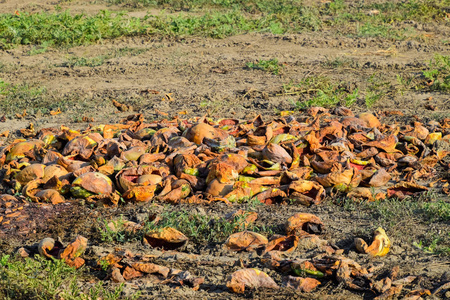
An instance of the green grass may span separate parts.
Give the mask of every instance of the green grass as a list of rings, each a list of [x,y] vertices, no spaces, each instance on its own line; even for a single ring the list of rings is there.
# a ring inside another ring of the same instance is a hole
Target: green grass
[[[192,213],[183,210],[174,212],[165,211],[159,215],[161,220],[155,224],[153,221],[146,224],[146,230],[149,231],[155,230],[166,227],[173,227],[180,231],[193,241],[198,243],[211,242],[222,242],[233,233],[245,230],[245,228],[242,222],[245,218],[245,216],[238,216],[230,221],[222,218]],[[259,232],[273,233],[268,226],[258,226],[251,224],[246,229]]]
[[[20,44],[33,46],[28,54],[32,55],[45,52],[48,47],[57,46],[69,47],[95,43],[105,39],[137,35],[150,35],[180,37],[193,35],[220,38],[250,32],[269,32],[274,34],[295,33],[306,31],[330,30],[337,34],[366,37],[378,37],[397,40],[409,38],[420,38],[413,29],[397,24],[405,21],[412,20],[425,23],[430,21],[445,22],[444,2],[438,1],[410,1],[395,3],[374,4],[359,1],[350,5],[340,0],[327,3],[319,3],[315,5],[304,5],[302,1],[280,0],[255,0],[251,1],[233,0],[196,0],[192,1],[182,0],[108,0],[112,4],[123,4],[129,6],[145,6],[186,12],[178,15],[169,15],[163,10],[158,16],[148,15],[143,18],[130,17],[123,13],[115,13],[103,11],[91,16],[80,14],[72,14],[68,11],[51,13],[44,12],[34,13],[19,12],[21,15],[9,14],[0,14],[0,47],[6,49]],[[368,15],[366,11],[378,9],[379,14]],[[194,10],[195,14],[185,13]]]
[[[420,249],[426,253],[431,254],[445,255],[450,256],[450,246],[448,242],[450,239],[450,234],[449,232],[446,239],[445,235],[444,237],[440,236],[433,236],[429,238],[425,238],[421,240],[418,242],[413,242],[413,244],[416,248]]]
[[[274,75],[279,75],[282,70],[283,66],[283,65],[279,64],[278,60],[276,59],[272,59],[270,60],[259,60],[255,62],[250,62],[246,63],[246,67],[250,69],[252,69],[261,70]]]
[[[378,37],[389,39],[399,40],[403,40],[410,37],[414,34],[414,30],[410,28],[395,28],[391,25],[385,24],[386,23],[378,24],[366,23],[362,24],[356,23],[356,36],[361,37],[369,37],[373,38]]]
[[[64,284],[68,283],[71,279],[75,277],[77,272],[74,268],[67,266],[62,260],[47,260],[38,256],[36,260],[29,258],[23,260],[17,257],[12,257],[8,255],[2,255],[0,262],[0,298],[5,299],[54,299],[63,290]]]
[[[62,98],[54,99],[53,97],[48,91],[46,87],[41,86],[37,83],[27,83],[13,84],[5,82],[0,77],[0,111],[8,117],[12,117],[17,113],[21,113],[26,109],[28,114],[35,114],[39,112],[42,114],[46,114],[50,111],[59,108],[64,112],[73,106],[74,102],[78,100],[74,98],[70,100],[66,98],[60,99]]]
[[[299,83],[295,84],[292,82],[283,86],[283,95],[299,95],[300,99],[294,104],[296,109],[301,109],[315,106],[319,106],[329,108],[338,105],[350,106],[355,103],[359,95],[358,93],[358,89],[351,90],[351,91],[344,87],[344,83],[338,83],[327,77],[321,76],[308,76]]]
[[[25,299],[36,300],[49,300],[53,299],[80,300],[103,299],[113,300],[122,299],[123,284],[117,286],[105,287],[105,282],[99,281],[93,286],[80,284],[80,279],[83,275],[85,266],[78,270],[65,264],[62,260],[48,260],[38,255],[34,258],[25,258],[15,257],[8,255],[2,255],[0,259],[0,298],[7,300]],[[126,299],[138,299],[140,294],[136,294]]]
[[[49,13],[43,12],[31,14],[29,13],[23,13],[19,16],[11,14],[0,14],[0,47],[5,48],[10,48],[14,45],[44,45],[41,47],[56,46],[74,46],[93,43],[103,39],[115,38],[115,37],[139,34],[144,28],[139,18],[130,18],[121,13],[113,15],[110,11],[102,11],[93,16],[85,16],[81,14],[71,15],[68,10],[64,12]]]
[[[332,69],[345,68],[360,68],[360,67],[359,63],[355,60],[344,56],[331,57],[325,56],[325,61],[321,62],[321,65],[326,68]]]
[[[430,90],[435,90],[439,91],[446,92],[450,91],[450,56],[441,55],[439,54],[435,54],[434,59],[430,61],[428,70],[423,71],[423,76],[428,80],[430,84],[429,86]]]
[[[395,40],[403,40],[409,38],[418,38],[414,29],[408,26],[404,26],[401,22],[412,20],[416,22],[425,23],[433,21],[438,22],[445,22],[445,12],[444,7],[446,6],[445,1],[435,0],[414,1],[416,0],[376,3],[361,1],[352,2],[351,6],[341,0],[337,0],[326,6],[322,11],[323,14],[334,16],[324,22],[326,26],[339,27],[340,32],[351,36],[368,37],[380,37]],[[369,14],[370,11],[379,13]]]
[[[397,74],[396,79],[397,85],[396,90],[402,94],[407,90],[420,91],[435,91],[444,93],[448,93],[450,90],[450,56],[443,55],[435,53],[432,59],[428,62],[428,66],[419,73],[413,74]],[[366,103],[371,103],[370,96],[374,99],[377,98],[375,102],[381,99],[391,88],[389,82],[381,80],[379,75],[374,74],[369,80],[370,84],[368,98],[366,95]]]
[[[445,226],[450,225],[450,202],[438,198],[437,194],[431,193],[424,193],[417,197],[410,197],[403,200],[393,199],[389,199],[372,202],[358,202],[354,200],[346,198],[336,199],[335,204],[342,206],[344,210],[355,214],[364,219],[368,218],[373,223],[383,228],[398,239],[403,236],[405,230],[414,231],[414,226],[420,226],[427,229],[422,230],[416,234],[411,235],[411,244],[427,253],[450,256],[450,235]]]
[[[442,222],[450,222],[450,203],[443,200],[436,200],[436,195],[430,193],[426,193],[419,197],[409,198],[404,200],[390,199],[372,202],[363,202],[359,203],[347,198],[337,200],[336,204],[343,206],[345,210],[350,211],[361,210],[369,212],[376,219],[385,225],[394,225],[399,219],[404,220],[410,218],[418,218],[425,223]]]
[[[124,226],[125,220],[122,218],[113,221],[114,225],[117,230],[113,231],[107,226],[110,220],[99,220],[97,229],[100,234],[101,241],[109,243],[115,242],[122,243],[128,242],[134,240],[141,240],[146,232],[161,229],[165,227],[173,227],[185,234],[189,239],[197,243],[223,242],[229,235],[246,229],[243,223],[245,216],[238,216],[231,220],[226,220],[225,218],[213,217],[183,210],[179,211],[170,211],[167,207],[162,213],[158,215],[160,219],[158,222],[146,222],[144,228],[134,233],[126,231]],[[269,226],[257,226],[250,223],[247,229],[257,231],[262,231],[269,234],[273,233]]]
[[[389,81],[385,80],[381,74],[373,73],[368,79],[368,85],[366,89],[364,101],[367,108],[370,109],[378,102],[388,95],[388,93],[391,89],[391,85],[390,85]]]
[[[71,112],[74,121],[80,119],[84,116],[90,117],[93,111],[111,104],[109,100],[101,98],[96,98],[86,97],[84,94],[75,92],[69,93],[62,96],[58,96],[56,91],[48,91],[46,87],[40,85],[36,82],[26,82],[18,84],[11,84],[0,79],[0,111],[7,117],[14,118],[16,113],[22,113],[25,108],[28,115],[35,115],[37,116],[48,115],[50,111],[59,109],[63,112]],[[139,107],[140,98],[129,99],[122,95],[117,95],[117,101],[127,101],[135,107]]]
[[[97,230],[100,234],[100,241],[109,243],[116,242],[123,243],[131,241],[138,241],[142,240],[143,232],[139,231],[137,232],[133,232],[129,230],[126,230],[125,223],[126,221],[121,214],[120,218],[113,220],[99,219],[97,225]],[[112,230],[108,225],[111,222],[116,230]]]
[[[35,113],[39,110],[44,114],[57,107],[49,97],[46,87],[40,86],[37,84],[25,83],[15,84],[7,83],[0,78],[0,108],[3,114],[10,117],[17,113],[21,112],[26,108],[28,113]]]
[[[111,51],[103,55],[96,56],[92,57],[76,56],[72,56],[68,57],[68,60],[57,66],[62,67],[79,67],[83,66],[94,67],[103,65],[107,60],[113,58],[117,58],[125,56],[136,56],[145,52],[149,49],[129,48],[125,47]]]
[[[124,287],[124,282],[112,289],[104,288],[104,282],[99,281],[91,288],[88,291],[84,292],[81,291],[80,286],[76,277],[71,281],[67,290],[61,293],[62,299],[71,300],[91,300],[96,299],[115,300],[120,299],[135,300],[140,299],[141,292],[138,292],[128,297],[123,297],[122,294]]]

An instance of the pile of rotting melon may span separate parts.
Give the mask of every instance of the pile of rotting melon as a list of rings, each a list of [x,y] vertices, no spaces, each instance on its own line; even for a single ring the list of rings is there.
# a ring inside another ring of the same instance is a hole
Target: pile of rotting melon
[[[363,113],[356,117],[350,110],[341,107],[330,111],[320,108],[309,108],[307,116],[296,118],[289,116],[265,122],[260,116],[248,121],[229,119],[214,120],[209,118],[179,119],[146,122],[141,114],[129,116],[119,124],[91,126],[81,132],[66,127],[42,129],[36,133],[31,129],[21,131],[28,138],[14,141],[0,150],[3,193],[0,197],[0,228],[22,218],[23,200],[56,205],[74,199],[82,198],[89,202],[107,206],[118,206],[123,202],[149,202],[205,204],[215,200],[231,204],[255,200],[268,205],[286,202],[308,206],[319,204],[327,193],[371,201],[392,197],[403,198],[432,189],[449,194],[448,171],[450,159],[450,119],[404,125],[383,123],[372,113]],[[262,251],[262,260],[267,267],[282,273],[306,274],[306,278],[287,276],[284,286],[307,292],[321,284],[320,277],[332,277],[350,289],[375,291],[379,295],[399,295],[403,285],[416,278],[396,280],[397,268],[380,281],[375,281],[369,270],[342,255],[343,251],[318,238],[324,224],[314,215],[303,213],[290,217],[285,225],[287,235],[269,240],[263,235],[249,231],[238,232],[228,238],[224,245],[231,251]],[[204,280],[181,270],[172,269],[149,262],[148,258],[117,253],[99,259],[109,264],[112,281],[121,282],[149,274],[159,274],[161,282],[174,282],[198,289]],[[37,250],[43,256],[63,259],[71,266],[79,267],[85,263],[81,257],[87,246],[87,240],[80,236],[65,247],[58,241],[48,238],[41,241]],[[242,293],[244,289],[257,287],[278,288],[278,284],[265,273],[255,269],[245,268],[228,275],[227,287],[233,292]],[[168,227],[158,231],[145,233],[144,241],[152,246],[169,250],[176,249],[187,242],[187,237],[175,229]],[[358,252],[374,256],[383,256],[388,253],[391,242],[382,228],[378,228],[370,245],[361,239],[355,239],[355,246]],[[283,260],[276,255],[281,251],[289,252],[305,241],[320,245],[325,254],[310,260]],[[246,216],[244,222],[252,222],[257,217],[255,213]],[[23,247],[18,253],[25,257],[31,252]]]
[[[213,120],[208,118],[164,120],[146,123],[142,115],[129,116],[119,124],[93,126],[79,132],[66,127],[42,129],[36,133],[27,131],[28,138],[14,141],[0,150],[4,193],[11,195],[21,194],[35,202],[61,203],[71,198],[82,198],[107,205],[117,205],[120,199],[139,202],[156,201],[175,203],[203,203],[214,201],[233,203],[256,199],[262,203],[271,204],[287,201],[305,205],[318,204],[327,193],[341,193],[349,197],[372,200],[393,197],[401,198],[433,188],[448,193],[448,183],[444,172],[438,171],[448,169],[450,148],[450,119],[441,122],[431,121],[425,124],[417,122],[408,125],[382,124],[373,114],[363,113],[356,117],[346,108],[336,108],[332,114],[320,108],[311,108],[302,120],[289,117],[264,122],[260,116],[245,122],[232,119]]]

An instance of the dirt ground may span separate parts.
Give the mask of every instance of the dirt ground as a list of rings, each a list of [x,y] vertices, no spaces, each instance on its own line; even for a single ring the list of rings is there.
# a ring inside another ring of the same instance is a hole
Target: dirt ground
[[[308,76],[326,76],[350,89],[364,91],[372,84],[369,78],[375,78],[381,86],[388,86],[390,91],[369,109],[382,116],[385,111],[400,111],[404,114],[382,120],[409,123],[419,120],[425,123],[433,119],[450,118],[450,97],[449,93],[403,90],[396,75],[414,76],[427,67],[434,54],[450,55],[450,44],[441,42],[448,38],[449,28],[438,24],[424,24],[404,24],[399,26],[416,26],[417,33],[429,36],[422,40],[388,41],[384,39],[335,36],[326,32],[291,34],[282,36],[252,33],[220,39],[189,37],[175,40],[144,36],[104,40],[98,44],[64,49],[50,49],[42,54],[30,55],[31,45],[0,52],[0,60],[5,67],[0,69],[0,79],[15,84],[27,83],[35,87],[44,87],[52,110],[62,107],[63,113],[53,116],[33,106],[33,99],[27,103],[27,115],[19,119],[13,115],[22,111],[17,106],[6,112],[7,121],[0,123],[0,131],[9,130],[13,133],[8,139],[0,138],[3,145],[20,136],[15,132],[33,123],[37,129],[64,125],[77,129],[100,124],[115,123],[131,113],[141,113],[149,120],[165,118],[204,116],[222,118],[250,119],[260,114],[264,120],[279,117],[279,111],[296,111],[292,116],[300,118],[304,112],[298,109],[295,103],[304,99],[304,95],[288,95],[283,92],[283,85],[298,82]],[[242,266],[255,267],[267,272],[279,284],[282,280],[282,274],[265,266],[256,252],[230,253],[219,243],[191,243],[178,252],[162,252],[136,241],[109,244],[102,241],[98,231],[99,219],[112,219],[122,215],[126,220],[141,221],[141,216],[153,213],[155,206],[129,204],[115,209],[91,207],[76,200],[55,206],[40,206],[30,203],[24,210],[32,222],[0,228],[0,253],[11,253],[19,247],[36,243],[48,236],[69,241],[79,234],[89,239],[88,265],[95,265],[95,260],[117,247],[141,254],[154,255],[154,262],[172,268],[187,270],[206,279],[198,292],[184,286],[180,288],[139,279],[126,283],[124,298],[139,290],[144,298],[178,299],[370,299],[375,296],[369,292],[352,291],[333,281],[326,281],[313,293],[301,293],[285,287],[278,290],[261,289],[240,295],[230,293],[225,284],[225,277]],[[294,205],[251,206],[247,204],[229,206],[220,203],[203,206],[188,205],[165,207],[170,211],[186,211],[208,215],[221,216],[241,208],[258,212],[256,224],[270,226],[274,233],[282,234],[287,217],[299,212],[313,213],[320,217],[327,227],[322,237],[344,250],[344,254],[365,266],[375,266],[378,276],[387,273],[396,265],[400,266],[399,278],[413,275],[419,278],[403,290],[402,296],[415,289],[424,288],[432,291],[450,280],[450,256],[426,252],[413,244],[442,233],[449,239],[450,226],[448,222],[427,223],[425,218],[405,215],[391,223],[369,210],[352,209],[330,198],[318,206],[306,207]],[[385,258],[370,258],[355,252],[353,242],[354,237],[369,237],[377,226],[385,226],[393,244],[391,251]],[[1,12],[54,10],[54,1],[6,1],[0,3]],[[91,14],[103,9],[118,10],[122,8],[88,1],[73,1],[61,4],[63,9]],[[276,58],[283,65],[279,75],[247,68],[245,63]],[[101,66],[69,66],[68,62],[75,57],[98,57],[103,55],[107,57]],[[313,258],[320,249],[298,248],[288,258]],[[357,112],[368,110],[361,95],[351,109]],[[110,100],[133,106],[133,111],[119,112]],[[93,269],[85,273],[88,279],[101,280],[106,275]],[[146,10],[132,10],[130,16],[146,15]],[[440,194],[438,199],[450,201]],[[450,297],[446,294],[433,297]]]

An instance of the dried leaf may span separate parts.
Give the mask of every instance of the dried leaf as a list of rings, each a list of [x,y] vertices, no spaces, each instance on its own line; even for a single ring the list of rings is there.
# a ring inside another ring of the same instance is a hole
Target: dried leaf
[[[169,227],[164,228],[149,232],[144,236],[144,241],[151,245],[152,247],[156,247],[161,248],[168,250],[173,250],[183,246],[187,243],[188,239],[184,234],[177,230],[173,228]]]
[[[246,287],[251,289],[260,288],[269,288],[278,289],[279,287],[272,278],[265,273],[256,269],[241,269],[228,276],[226,285],[232,292],[237,293],[243,293]]]
[[[263,253],[266,253],[273,250],[278,251],[283,251],[287,253],[293,252],[297,247],[299,239],[298,236],[292,235],[287,237],[283,236],[272,240],[266,245],[266,247]]]
[[[245,231],[241,232],[235,233],[229,236],[225,243],[226,247],[231,250],[236,251],[252,251],[258,248],[265,246],[268,242],[267,238],[260,234],[250,231]]]
[[[317,279],[311,278],[305,278],[290,276],[288,276],[285,281],[285,286],[299,291],[302,292],[308,293],[313,291],[317,286],[321,284]]]
[[[131,265],[135,270],[148,274],[160,273],[165,279],[169,275],[170,269],[166,267],[155,264],[149,263],[135,263]]]
[[[289,154],[284,148],[279,145],[273,143],[269,143],[263,150],[262,153],[265,159],[270,160],[270,161],[282,164],[288,164],[292,163],[292,158]]]
[[[144,274],[140,272],[134,268],[132,268],[128,266],[126,266],[124,270],[122,275],[125,281],[126,279],[127,281],[135,278],[142,277]]]
[[[285,225],[287,235],[297,235],[299,236],[309,234],[321,234],[324,229],[324,225],[322,221],[316,216],[312,214],[306,213],[297,213],[288,219]]]

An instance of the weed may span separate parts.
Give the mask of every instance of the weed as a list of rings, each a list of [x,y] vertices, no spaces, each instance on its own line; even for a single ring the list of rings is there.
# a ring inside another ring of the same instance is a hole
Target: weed
[[[97,56],[95,57],[90,58],[82,57],[71,57],[65,62],[60,65],[60,66],[65,67],[70,67],[70,68],[82,66],[94,67],[99,66],[104,64],[104,61],[108,58],[105,56]]]
[[[378,102],[385,97],[390,87],[390,83],[386,81],[383,81],[380,75],[375,73],[369,77],[368,82],[369,84],[366,91],[365,100],[366,107],[370,109],[371,108]]]
[[[26,109],[28,114],[33,114],[40,110],[42,113],[61,107],[62,110],[70,105],[70,104],[63,99],[55,102],[49,94],[47,88],[34,83],[27,83],[13,84],[5,82],[0,79],[0,108],[6,116],[11,116]]]
[[[320,76],[311,76],[307,77],[297,84],[290,83],[283,86],[283,95],[301,95],[300,100],[295,103],[296,109],[301,109],[314,106],[328,107],[332,107],[340,104],[346,106],[350,106],[355,103],[359,95],[357,90],[359,89],[349,90],[340,83],[333,83],[330,78]]]
[[[246,63],[246,67],[250,69],[255,69],[264,71],[270,73],[274,75],[279,75],[281,69],[284,66],[279,64],[277,59],[272,59],[270,60],[260,60],[256,62],[250,62]]]
[[[146,224],[146,231],[151,231],[160,229],[166,227],[173,227],[180,231],[195,242],[220,242],[224,240],[231,234],[245,229],[244,223],[245,215],[236,216],[233,220],[227,220],[223,218],[215,217],[193,213],[183,210],[181,211],[171,212],[165,211],[160,214],[161,220],[156,223],[153,221]],[[257,231],[261,229],[250,224],[247,229]]]
[[[99,226],[97,224],[97,229],[100,234],[101,241],[110,243],[115,242],[123,243],[132,240],[140,239],[141,236],[139,231],[135,233],[131,230],[127,230],[125,225],[127,220],[124,220],[122,214],[119,219],[114,220],[98,219]]]
[[[5,82],[0,78],[0,95],[8,95],[9,93],[9,88],[10,84]]]
[[[397,40],[402,40],[412,35],[412,29],[408,29],[400,28],[400,29],[392,27],[392,25],[382,24],[378,24],[380,25],[369,23],[365,23],[361,26],[358,22],[356,25],[356,35],[360,37],[379,37]]]
[[[69,288],[61,294],[62,299],[75,300],[81,299],[79,300],[103,299],[108,300],[123,299],[121,297],[124,287],[124,283],[122,283],[113,289],[111,290],[103,287],[104,282],[100,281],[95,284],[92,288],[85,292],[81,292],[76,276],[70,283]],[[131,300],[140,299],[140,291],[131,296],[126,298]]]
[[[262,202],[255,197],[253,197],[247,200],[244,201],[249,204],[250,209],[254,210],[255,209],[259,206],[265,205]]]
[[[235,0],[106,0],[111,4],[122,4],[134,7],[154,7],[178,11],[192,11],[201,12],[194,15],[167,15],[164,11],[158,16],[148,15],[143,18],[128,17],[123,13],[114,14],[108,11],[102,11],[92,17],[81,14],[72,15],[67,11],[56,10],[53,14],[42,12],[33,14],[22,12],[15,14],[0,14],[0,48],[10,48],[17,44],[38,45],[30,50],[30,55],[45,52],[48,46],[72,46],[95,43],[102,40],[121,36],[144,35],[177,36],[200,35],[218,38],[249,32],[269,32],[274,34],[295,33],[303,31],[318,31],[325,27],[341,34],[402,40],[409,38],[421,38],[413,33],[414,29],[398,27],[396,23],[411,20],[418,22],[425,22],[445,19],[444,3],[440,1],[408,1],[382,3],[360,2],[350,5],[343,1],[339,0],[311,6],[303,5],[302,1],[283,0],[279,1],[267,0],[253,0],[249,1]],[[379,13],[371,15],[366,13],[376,9]],[[355,23],[356,27],[346,26]]]
[[[363,202],[359,203],[354,201],[355,200],[345,198],[336,200],[336,204],[343,207],[346,211],[364,210],[369,211],[371,215],[377,219],[382,223],[390,225],[394,224],[399,220],[419,218],[425,223],[438,222],[446,222],[450,221],[450,203],[442,200],[429,201],[433,196],[422,195],[415,198],[410,198],[402,200],[394,199],[390,199],[372,202]]]
[[[325,59],[326,59],[322,64],[323,67],[334,69],[346,67],[356,68],[359,67],[358,63],[352,59],[351,59],[347,57],[336,57],[332,58],[326,56]]]
[[[32,56],[33,55],[41,54],[47,52],[48,48],[50,45],[50,43],[48,42],[42,42],[41,45],[32,47],[32,48],[28,53],[28,55]]]
[[[25,83],[15,85],[13,84],[7,83],[0,79],[0,94],[2,101],[0,105],[6,113],[12,113],[14,109],[23,110],[30,106],[37,107],[33,104],[36,102],[41,102],[39,101],[47,92],[47,88],[39,86],[33,84]],[[14,103],[14,106],[9,104]],[[23,105],[19,105],[23,102]]]
[[[450,90],[450,56],[441,55],[439,54],[435,54],[434,59],[430,61],[429,70],[423,71],[423,76],[428,80],[427,84],[431,90],[437,90],[446,92]]]
[[[73,46],[92,43],[102,39],[111,38],[127,35],[133,35],[139,33],[143,28],[140,18],[129,18],[121,12],[113,16],[111,12],[106,11],[102,11],[93,16],[85,16],[81,14],[72,15],[67,11],[61,13],[57,12],[52,14],[44,12],[32,14],[28,13],[20,13],[20,15],[8,14],[0,14],[0,47],[9,48],[16,44],[33,45],[39,45],[43,48],[50,46]]]
[[[93,57],[83,57],[73,56],[69,57],[67,61],[57,66],[64,67],[72,67],[70,68],[83,66],[94,67],[99,66],[104,64],[107,59],[116,58],[126,56],[136,56],[149,50],[148,49],[130,48],[126,47],[111,51],[106,54]]]
[[[449,255],[450,255],[450,243],[449,245],[450,238],[450,234],[449,232],[447,238],[439,236],[434,236],[429,239],[425,239],[421,240],[417,243],[418,242],[413,242],[413,245],[417,248],[422,250],[426,253],[432,254]]]
[[[412,86],[414,80],[414,76],[407,76],[407,77],[397,74],[396,77],[397,82],[399,86],[399,88],[397,88],[397,91],[402,95],[404,94],[405,90],[410,89]]]
[[[18,257],[11,257],[8,255],[2,255],[0,262],[0,297],[3,299],[55,299],[58,294],[62,291],[63,286],[73,278],[77,272],[74,268],[70,267],[61,260],[48,260],[36,255],[36,259],[26,258],[23,260]]]

